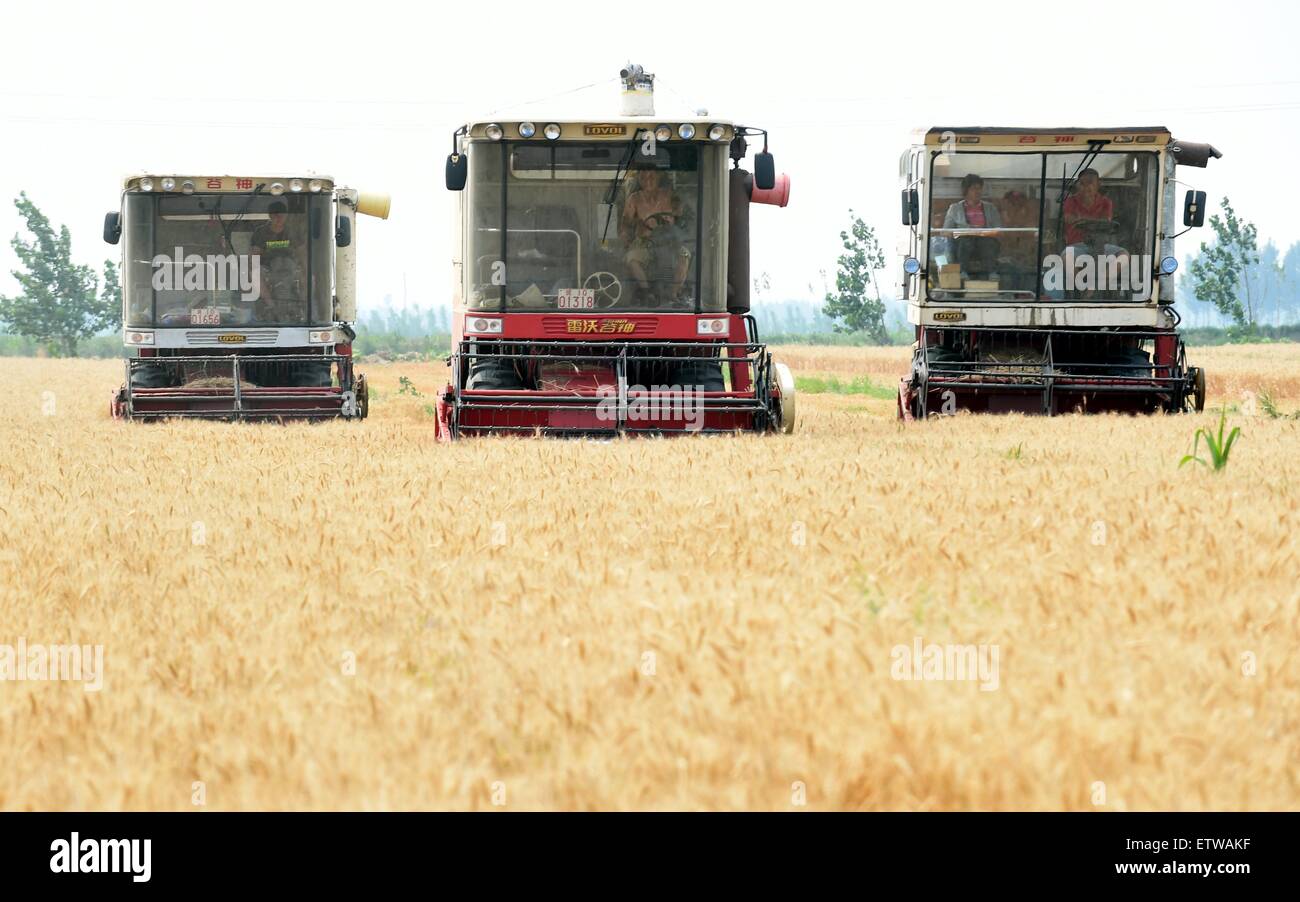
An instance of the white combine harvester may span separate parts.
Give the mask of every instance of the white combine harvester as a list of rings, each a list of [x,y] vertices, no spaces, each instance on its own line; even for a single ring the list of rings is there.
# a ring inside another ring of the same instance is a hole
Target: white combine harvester
[[[1173,412],[1204,408],[1205,372],[1188,364],[1174,306],[1175,236],[1204,222],[1205,192],[1186,191],[1179,224],[1177,166],[1203,167],[1220,153],[1210,145],[1175,140],[1163,127],[1034,128],[956,127],[931,129],[901,159],[904,293],[916,338],[911,371],[900,381],[899,414],[904,420],[957,411],[1055,413],[1078,411]]]
[[[288,177],[141,175],[124,180],[121,209],[105,216],[104,240],[115,245],[124,237],[122,261],[124,344],[134,354],[126,360],[126,381],[112,399],[112,415],[121,418],[299,419],[364,418],[369,407],[365,377],[354,373],[350,342],[355,338],[355,217],[358,212],[387,219],[390,199],[336,186],[330,177],[306,175]]]

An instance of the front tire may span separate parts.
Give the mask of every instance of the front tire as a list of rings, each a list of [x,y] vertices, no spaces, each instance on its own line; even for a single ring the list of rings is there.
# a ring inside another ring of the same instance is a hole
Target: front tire
[[[362,420],[367,419],[369,406],[368,385],[365,375],[357,375],[355,386],[356,400],[358,412],[357,419]]]

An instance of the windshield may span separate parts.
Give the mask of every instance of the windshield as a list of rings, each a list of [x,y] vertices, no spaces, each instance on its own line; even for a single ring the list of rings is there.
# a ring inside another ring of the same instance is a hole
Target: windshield
[[[470,195],[467,252],[467,305],[476,309],[541,310],[657,310],[683,312],[723,310],[723,147],[713,145],[660,143],[650,155],[640,139],[634,142],[561,143],[475,143],[470,145]]]
[[[156,195],[128,193],[125,208],[125,287],[128,327],[228,327],[328,325],[332,319],[332,245],[331,198],[327,196],[215,194]]]
[[[1156,249],[1157,157],[1155,153],[1091,152],[1051,153],[984,152],[933,153],[931,169],[928,278],[929,298],[936,300],[1049,300],[1150,301]]]

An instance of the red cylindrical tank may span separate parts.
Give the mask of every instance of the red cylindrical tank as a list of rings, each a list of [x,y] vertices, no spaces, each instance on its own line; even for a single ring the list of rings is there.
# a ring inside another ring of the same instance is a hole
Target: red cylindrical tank
[[[764,190],[754,187],[751,192],[750,202],[774,205],[784,208],[788,203],[790,191],[790,176],[785,173],[779,173],[776,178],[774,187],[768,190]]]

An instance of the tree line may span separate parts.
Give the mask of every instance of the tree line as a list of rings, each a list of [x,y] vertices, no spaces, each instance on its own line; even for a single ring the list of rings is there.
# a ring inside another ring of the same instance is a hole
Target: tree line
[[[57,356],[76,356],[81,342],[121,326],[122,297],[117,267],[111,260],[104,260],[102,276],[92,267],[76,263],[72,257],[71,236],[66,224],[55,228],[44,213],[23,192],[14,202],[30,236],[15,235],[10,243],[21,266],[11,273],[22,291],[13,296],[0,296],[0,330],[33,340]]]

